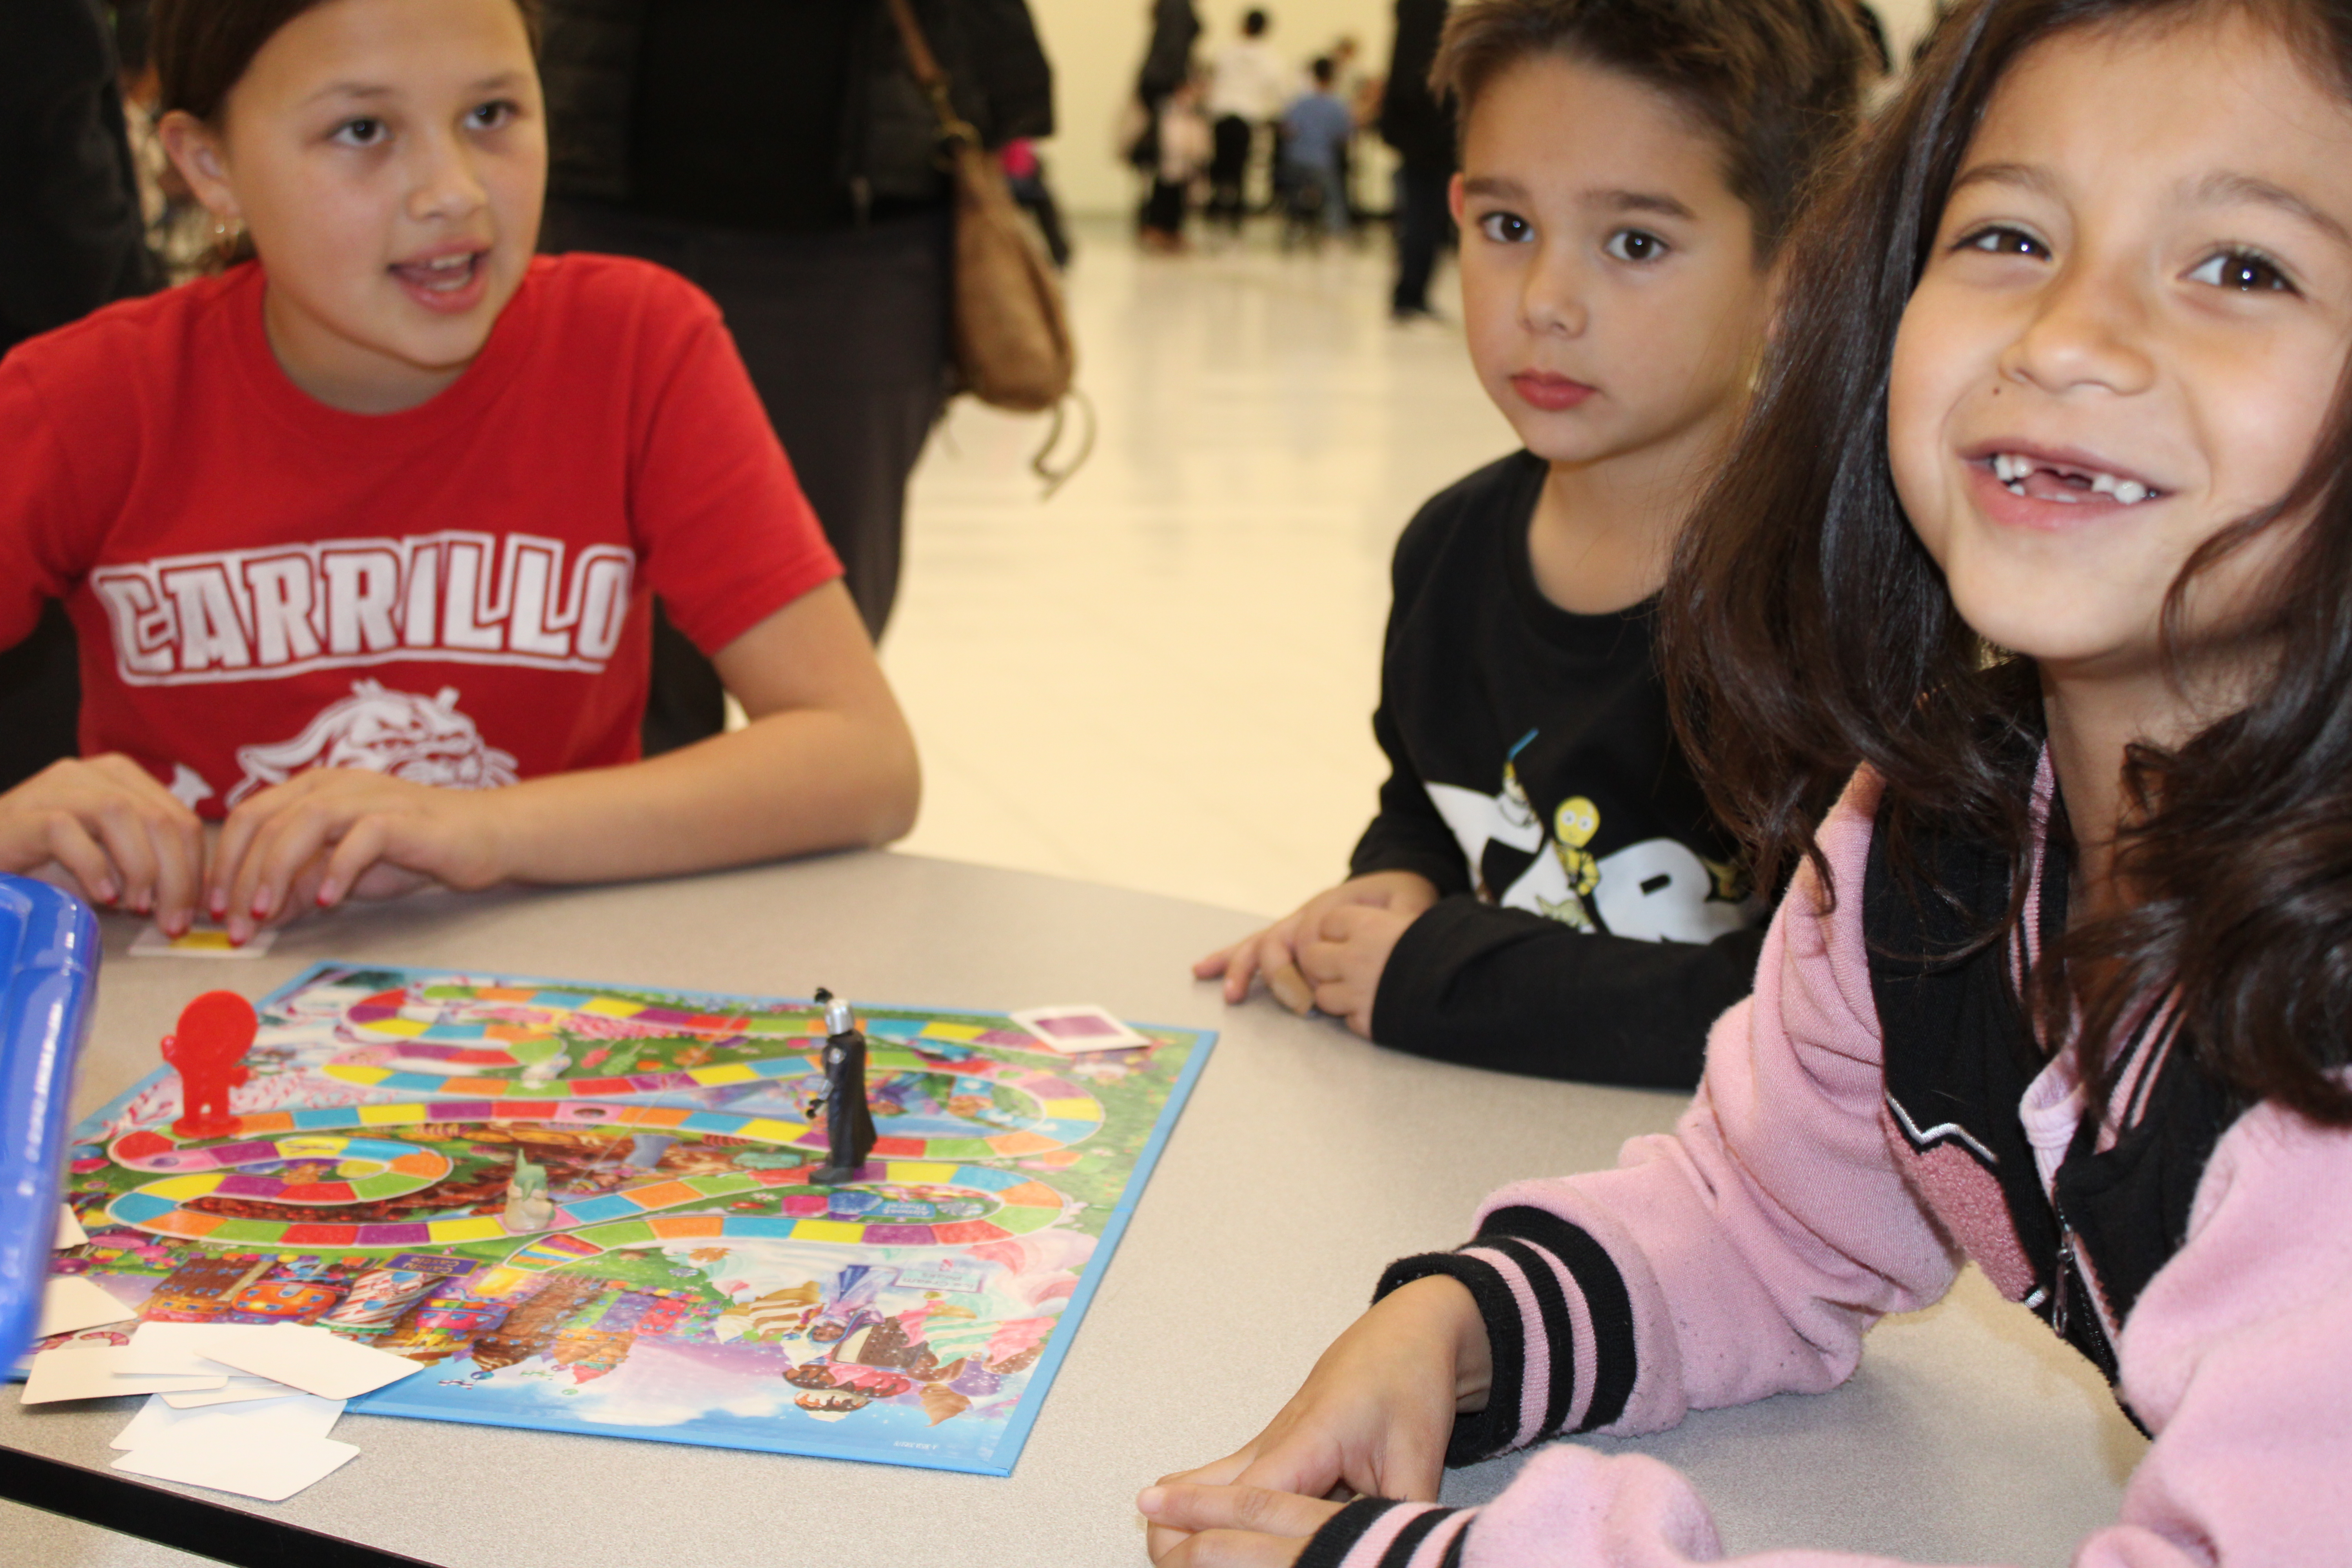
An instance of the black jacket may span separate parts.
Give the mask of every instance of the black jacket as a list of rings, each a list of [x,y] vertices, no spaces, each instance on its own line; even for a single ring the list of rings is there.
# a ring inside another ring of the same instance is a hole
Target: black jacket
[[[128,148],[111,41],[94,0],[7,0],[0,8],[0,353],[27,337],[70,322],[111,300],[151,291],[160,284],[159,269],[146,246],[135,178]]]
[[[1447,13],[1449,0],[1396,0],[1393,52],[1378,121],[1379,133],[1408,167],[1452,172],[1455,162],[1454,110],[1450,97],[1442,101],[1431,92],[1428,81]]]
[[[948,199],[933,110],[908,73],[900,46],[882,0],[795,0],[851,11],[842,58],[782,57],[751,62],[762,101],[787,102],[822,93],[841,101],[840,130],[821,147],[740,145],[732,149],[749,172],[764,161],[821,156],[839,198],[826,226],[856,224],[875,207],[935,204]],[[642,43],[652,7],[696,0],[544,0],[541,61],[550,115],[551,194],[638,205],[648,194],[633,189],[632,166],[640,142],[635,119]],[[954,107],[992,148],[1017,138],[1049,136],[1054,129],[1051,72],[1024,0],[914,0],[914,9],[936,56],[952,81]],[[742,74],[746,61],[713,60],[713,77]],[[724,102],[719,110],[737,110],[756,125],[760,102]]]
[[[1473,474],[1426,503],[1399,541],[1375,735],[1392,763],[1377,815],[1352,858],[1354,874],[1402,868],[1426,876],[1444,897],[1404,931],[1381,976],[1370,1021],[1375,1041],[1432,1057],[1553,1078],[1679,1089],[1696,1083],[1712,1021],[1749,990],[1760,949],[1762,901],[1747,895],[1732,837],[1713,817],[1671,728],[1652,648],[1650,605],[1613,615],[1573,615],[1545,600],[1535,584],[1527,540],[1548,465],[1524,451]]]
[[[1151,38],[1138,79],[1138,96],[1147,104],[1156,106],[1182,84],[1191,69],[1192,48],[1202,30],[1192,0],[1154,0]]]
[[[0,4],[0,353],[30,336],[70,323],[102,305],[159,288],[162,273],[145,242],[139,196],[124,127],[113,46],[94,0],[6,0]],[[32,635],[0,657],[0,789],[9,788],[59,757],[76,755],[79,687],[74,636],[60,606],[51,603]]]

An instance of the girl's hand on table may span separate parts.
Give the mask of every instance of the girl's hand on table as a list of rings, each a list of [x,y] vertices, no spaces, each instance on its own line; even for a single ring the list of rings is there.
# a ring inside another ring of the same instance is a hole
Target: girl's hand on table
[[[117,752],[91,758],[61,760],[0,796],[0,869],[28,873],[54,861],[67,871],[89,901],[153,915],[166,933],[176,936],[187,930],[196,910],[204,858],[203,829],[196,815],[134,761]]]
[[[1137,1505],[1152,1525],[1150,1544],[1154,1562],[1163,1568],[1291,1568],[1313,1534],[1344,1504],[1259,1488],[1163,1482],[1144,1490]]]
[[[1265,1521],[1304,1517],[1280,1505],[1230,1496],[1238,1492],[1291,1493],[1297,1501],[1362,1494],[1405,1500],[1434,1501],[1455,1415],[1484,1408],[1491,1376],[1491,1357],[1483,1321],[1466,1287],[1446,1276],[1431,1276],[1404,1285],[1375,1304],[1325,1352],[1300,1389],[1256,1437],[1232,1455],[1197,1468],[1163,1477],[1155,1488],[1182,1498],[1182,1504],[1151,1523],[1148,1543],[1155,1562],[1165,1561],[1193,1527],[1181,1522],[1192,1510],[1262,1510]],[[1258,1563],[1259,1558],[1177,1557],[1178,1563]],[[1199,1497],[1205,1489],[1225,1494],[1221,1501]]]
[[[465,890],[487,887],[504,878],[498,792],[433,787],[360,769],[316,769],[256,795],[230,813],[220,832],[205,882],[207,908],[238,942],[267,923],[292,919],[309,906],[331,907],[351,897],[389,898],[434,882]]]
[[[1262,978],[1276,999],[1295,1013],[1305,1015],[1318,1005],[1316,983],[1301,973],[1299,956],[1303,943],[1317,939],[1333,912],[1353,906],[1370,906],[1399,916],[1398,931],[1438,900],[1436,886],[1416,872],[1389,870],[1354,878],[1315,896],[1281,921],[1197,962],[1192,969],[1196,979],[1224,978],[1223,999],[1236,1005],[1247,997],[1253,979]],[[1370,996],[1367,992],[1362,1011],[1369,1027]]]

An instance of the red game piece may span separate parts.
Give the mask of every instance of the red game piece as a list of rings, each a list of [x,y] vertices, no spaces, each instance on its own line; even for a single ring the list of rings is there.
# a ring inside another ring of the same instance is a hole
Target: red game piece
[[[229,1089],[245,1083],[249,1076],[242,1059],[257,1036],[257,1019],[251,1004],[233,991],[213,991],[195,997],[182,1013],[175,1034],[165,1037],[161,1044],[162,1055],[181,1077],[184,1114],[172,1124],[174,1132],[184,1138],[215,1137],[233,1131],[237,1124],[227,1105]]]

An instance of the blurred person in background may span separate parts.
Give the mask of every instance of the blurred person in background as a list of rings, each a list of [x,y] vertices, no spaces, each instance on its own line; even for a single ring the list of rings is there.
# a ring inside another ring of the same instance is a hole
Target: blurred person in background
[[[1448,0],[1395,0],[1393,49],[1379,116],[1379,133],[1399,156],[1394,201],[1397,270],[1391,300],[1391,318],[1402,324],[1435,317],[1427,295],[1439,251],[1451,226],[1446,195],[1456,160],[1454,110],[1433,92],[1429,79],[1448,9]]]
[[[1149,176],[1159,168],[1158,128],[1160,112],[1169,99],[1195,74],[1192,51],[1202,29],[1192,0],[1150,0],[1147,9],[1150,24],[1150,42],[1138,74],[1136,94],[1128,110],[1119,142],[1131,165]]]
[[[542,65],[551,137],[551,192],[542,249],[614,252],[650,259],[687,275],[718,301],[767,413],[837,554],[866,627],[878,640],[896,598],[907,480],[951,389],[949,328],[951,203],[932,109],[911,78],[884,0],[543,0]],[[1053,132],[1052,75],[1024,0],[912,0],[933,52],[952,82],[954,108],[991,149]],[[690,742],[722,727],[724,693],[708,661],[662,617],[643,736],[647,755]]]
[[[7,0],[0,5],[0,354],[27,338],[75,321],[107,302],[152,291],[161,284],[161,274],[149,249],[124,121],[115,47],[97,0]],[[59,758],[78,754],[79,676],[74,636],[60,605],[50,603],[29,637],[0,655],[0,791],[12,786]]]
[[[1357,198],[1355,185],[1355,133],[1377,120],[1381,84],[1362,67],[1360,42],[1352,35],[1341,35],[1327,53],[1334,65],[1335,77],[1331,90],[1349,108],[1352,122],[1350,137],[1339,146],[1339,182],[1351,227],[1360,220],[1364,212]]]
[[[1192,187],[1200,179],[1212,156],[1213,136],[1202,106],[1205,97],[1205,82],[1197,74],[1182,82],[1161,104],[1152,138],[1157,158],[1139,236],[1145,250],[1171,255],[1186,248],[1185,230]]]
[[[1217,50],[1212,59],[1207,107],[1214,139],[1207,213],[1212,221],[1237,232],[1248,209],[1246,188],[1258,129],[1276,123],[1296,89],[1294,74],[1276,52],[1268,37],[1272,21],[1266,10],[1253,7],[1243,17],[1240,37]]]
[[[1058,203],[1049,184],[1049,171],[1029,138],[1018,138],[1007,143],[997,158],[1014,201],[1035,225],[1054,266],[1058,269],[1066,268],[1073,251],[1062,222]]]
[[[1289,103],[1281,122],[1280,154],[1286,167],[1283,185],[1288,195],[1290,222],[1285,226],[1286,246],[1296,229],[1304,229],[1313,238],[1317,227],[1329,234],[1344,234],[1349,221],[1343,179],[1345,149],[1355,130],[1354,115],[1334,90],[1337,71],[1334,60],[1327,57],[1314,59],[1309,69],[1310,86]]]

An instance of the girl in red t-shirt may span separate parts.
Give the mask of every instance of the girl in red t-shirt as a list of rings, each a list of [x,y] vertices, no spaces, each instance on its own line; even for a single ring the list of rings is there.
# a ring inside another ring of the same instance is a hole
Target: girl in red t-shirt
[[[825,545],[709,302],[670,273],[611,258],[533,258],[548,159],[528,17],[516,0],[160,0],[153,23],[170,155],[224,231],[249,234],[256,262],[30,341],[0,363],[0,419],[13,456],[0,480],[0,647],[25,637],[44,596],[65,600],[82,644],[82,752],[0,796],[0,869],[62,868],[94,901],[150,912],[173,934],[206,912],[239,939],[306,906],[413,889],[653,877],[892,838],[910,826],[919,786],[912,741]],[[654,592],[709,652],[750,725],[649,761],[636,753]]]

